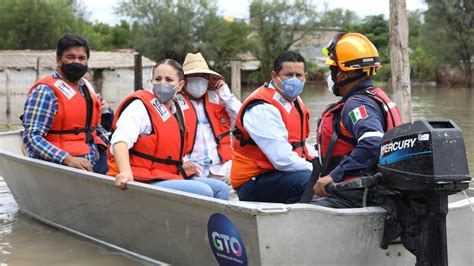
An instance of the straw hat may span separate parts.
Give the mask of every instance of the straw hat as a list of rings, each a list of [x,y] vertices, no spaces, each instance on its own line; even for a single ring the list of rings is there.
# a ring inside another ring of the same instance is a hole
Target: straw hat
[[[188,53],[185,58],[183,65],[184,75],[194,74],[199,73],[203,73],[207,74],[214,75],[220,78],[224,77],[218,73],[213,71],[209,69],[208,65],[201,53],[197,52],[199,53],[194,54],[192,53]]]

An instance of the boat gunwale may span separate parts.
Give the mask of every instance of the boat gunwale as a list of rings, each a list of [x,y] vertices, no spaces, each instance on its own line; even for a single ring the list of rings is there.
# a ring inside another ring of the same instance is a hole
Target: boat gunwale
[[[233,202],[225,200],[217,199],[185,192],[178,191],[170,189],[158,187],[138,182],[132,181],[127,183],[127,189],[134,189],[157,195],[162,198],[169,200],[177,201],[196,206],[217,208],[223,211],[228,210],[234,211],[253,216],[262,215],[276,215],[286,213],[290,211],[311,211],[335,215],[365,215],[377,213],[385,213],[386,211],[380,207],[374,207],[339,209],[329,208],[305,203],[287,204],[277,203],[245,202],[241,201]],[[103,182],[115,186],[115,182],[114,178],[108,176],[77,169],[47,161],[28,157],[0,149],[0,157],[5,157],[9,159],[28,164],[32,164],[43,169],[53,169],[65,174],[79,176],[88,180]],[[189,198],[193,199],[191,202]]]
[[[286,213],[291,210],[296,211],[311,211],[335,215],[365,215],[377,213],[387,213],[383,208],[376,206],[360,208],[355,208],[337,209],[303,203],[289,204],[276,203],[246,202],[241,201],[233,202],[175,190],[171,189],[158,187],[143,183],[132,181],[127,183],[127,189],[135,189],[149,193],[155,194],[165,199],[181,202],[185,201],[189,205],[209,207],[209,203],[214,207],[219,209],[236,211],[253,216],[262,215],[272,215]],[[115,186],[115,181],[113,177],[85,171],[55,163],[29,157],[16,153],[4,150],[0,146],[0,156],[6,156],[17,161],[25,161],[30,164],[34,164],[44,169],[52,168],[68,174],[72,174],[80,176],[89,180],[99,181],[111,184]],[[449,204],[449,209],[452,210],[463,208],[471,202],[474,202],[474,188],[467,189],[468,198],[454,202]],[[0,132],[0,137],[10,135],[16,135],[21,134],[24,130],[15,130],[13,131]],[[194,201],[189,201],[190,196]]]

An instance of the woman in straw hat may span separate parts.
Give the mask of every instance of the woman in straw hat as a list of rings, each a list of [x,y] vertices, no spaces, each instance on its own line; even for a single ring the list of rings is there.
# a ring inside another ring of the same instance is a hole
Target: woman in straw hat
[[[225,183],[217,180],[198,177],[200,172],[192,162],[183,162],[186,141],[185,137],[187,134],[182,111],[179,104],[174,100],[175,95],[182,89],[185,83],[183,69],[175,60],[166,59],[157,63],[152,71],[152,77],[150,81],[150,89],[137,91],[126,98],[120,105],[117,110],[113,125],[114,132],[111,141],[110,154],[108,163],[110,168],[108,175],[115,176],[117,188],[125,189],[127,181],[139,181],[162,187],[223,199],[228,199],[229,189]]]
[[[186,126],[188,127],[188,145],[186,158],[193,162],[198,168],[202,177],[212,177],[229,183],[229,175],[231,166],[232,150],[231,145],[230,130],[233,126],[237,114],[242,104],[231,92],[222,75],[209,69],[208,64],[200,53],[194,54],[188,53],[183,64],[184,73],[186,81],[186,85],[181,94],[177,98],[185,115]]]

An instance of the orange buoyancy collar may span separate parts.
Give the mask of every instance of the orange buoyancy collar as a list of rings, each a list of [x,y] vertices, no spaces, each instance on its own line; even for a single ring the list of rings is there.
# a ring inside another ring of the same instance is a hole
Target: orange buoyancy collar
[[[90,84],[84,80],[86,88],[83,96],[79,90],[73,85],[64,79],[47,76],[36,83],[29,89],[29,94],[38,86],[43,84],[48,86],[53,90],[58,101],[58,108],[51,126],[44,138],[55,146],[67,152],[73,156],[82,156],[91,153],[87,142],[93,142],[97,144],[106,145],[96,134],[96,129],[100,123],[101,111],[101,104]]]
[[[160,103],[153,94],[145,90],[139,90],[126,98],[120,105],[117,110],[112,126],[112,130],[116,130],[116,124],[123,110],[132,102],[137,99],[142,101],[148,113],[152,126],[152,132],[148,135],[140,135],[134,145],[130,150],[130,163],[135,181],[148,182],[159,180],[164,180],[183,179],[185,173],[182,167],[185,144],[185,137],[184,126],[180,129],[179,121],[168,107]],[[109,164],[109,171],[106,175],[115,176],[119,173],[114,157],[109,150],[108,166]],[[179,109],[175,112],[182,118],[182,112],[177,104],[174,105]]]
[[[249,96],[244,103],[237,116],[235,125],[233,145],[234,149],[234,153],[231,172],[231,182],[234,189],[239,187],[253,177],[260,174],[274,170],[273,166],[261,149],[253,142],[243,125],[243,117],[246,111],[257,104],[263,103],[267,103],[276,107],[279,111],[288,133],[288,142],[292,145],[293,149],[301,158],[305,158],[311,160],[312,158],[307,149],[305,142],[310,133],[309,119],[310,113],[298,96],[293,105],[289,102],[280,94],[275,89],[262,86]]]

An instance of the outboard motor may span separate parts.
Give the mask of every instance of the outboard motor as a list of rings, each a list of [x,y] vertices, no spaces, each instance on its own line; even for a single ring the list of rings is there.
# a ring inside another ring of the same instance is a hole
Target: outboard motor
[[[401,125],[392,129],[384,135],[378,166],[379,173],[375,175],[331,185],[327,190],[347,190],[368,187],[375,197],[376,204],[381,206],[387,210],[381,247],[387,249],[388,244],[399,237],[406,248],[415,255],[417,260],[416,265],[448,265],[447,246],[446,217],[448,210],[448,196],[468,188],[470,179],[463,136],[461,130],[452,120],[434,121],[419,120]]]

